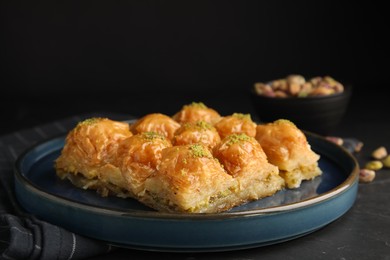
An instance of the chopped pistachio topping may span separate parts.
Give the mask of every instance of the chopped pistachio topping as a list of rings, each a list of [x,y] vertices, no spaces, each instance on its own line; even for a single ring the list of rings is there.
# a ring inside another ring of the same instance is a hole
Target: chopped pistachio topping
[[[233,114],[232,116],[237,118],[240,119],[246,119],[252,121],[251,116],[250,114],[237,113],[233,113]]]
[[[141,134],[144,139],[147,140],[151,141],[156,139],[160,139],[164,140],[165,138],[164,136],[156,132],[151,131],[149,132],[144,132]]]
[[[102,120],[104,118],[94,117],[93,118],[85,119],[85,120],[78,123],[78,126],[87,125],[92,125]]]
[[[279,119],[273,122],[276,124],[281,124],[285,123],[290,124],[295,126],[295,124],[291,121],[287,119]]]
[[[186,123],[183,125],[185,128],[186,129],[195,129],[193,128],[200,130],[209,130],[213,128],[211,124],[205,121],[198,121],[195,123],[190,123],[192,122]]]
[[[196,121],[196,126],[203,130],[210,130],[212,127],[213,126],[209,123],[205,121],[198,121],[197,123]]]
[[[239,134],[233,134],[228,136],[228,140],[227,145],[230,145],[238,143],[243,141],[247,141],[250,140],[250,137],[243,133]]]
[[[210,157],[210,152],[203,146],[199,144],[194,144],[189,147],[189,148],[191,152],[194,157]]]
[[[208,108],[207,107],[203,102],[192,102],[191,104],[183,106],[186,107],[198,107],[204,109]]]
[[[180,172],[182,176],[186,176],[188,172],[188,170],[182,169],[181,168]]]

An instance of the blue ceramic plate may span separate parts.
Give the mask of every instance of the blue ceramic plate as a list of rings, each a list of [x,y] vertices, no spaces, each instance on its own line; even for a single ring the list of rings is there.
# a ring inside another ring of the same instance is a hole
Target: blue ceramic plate
[[[15,185],[16,196],[22,206],[28,211],[42,219],[77,233],[107,242],[114,245],[147,250],[185,252],[197,252],[224,251],[256,247],[283,242],[312,232],[339,218],[351,208],[355,200],[358,188],[358,166],[356,160],[347,151],[317,135],[306,133],[312,149],[321,155],[319,164],[324,174],[311,181],[306,181],[297,189],[280,191],[273,196],[240,206],[223,213],[211,214],[177,214],[157,212],[132,199],[123,199],[114,197],[102,198],[93,191],[76,188],[67,181],[62,181],[57,178],[53,166],[64,144],[65,137],[55,138],[37,145],[25,152],[16,162]]]

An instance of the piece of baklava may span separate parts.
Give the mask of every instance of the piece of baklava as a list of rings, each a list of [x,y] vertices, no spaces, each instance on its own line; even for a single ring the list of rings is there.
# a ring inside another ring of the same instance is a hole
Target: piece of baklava
[[[145,132],[154,132],[162,134],[170,140],[172,140],[175,132],[180,126],[180,124],[168,116],[160,113],[151,113],[153,114],[148,114],[135,121],[130,127],[130,130],[135,134]]]
[[[214,124],[220,120],[221,116],[217,111],[211,108],[207,107],[204,103],[200,102],[193,102],[193,103],[186,105],[183,106],[181,110],[176,113],[172,118],[181,124],[190,122],[205,121],[209,123]]]
[[[161,163],[157,167],[158,170],[155,175],[147,179],[145,183],[146,195],[140,198],[143,203],[159,211],[174,212],[201,213],[220,212],[229,209],[238,203],[235,193],[237,189],[237,181],[223,169],[223,166],[212,155],[209,149],[205,146],[201,144],[192,144],[190,145],[174,146],[163,150]]]
[[[223,117],[214,125],[218,132],[221,138],[222,139],[231,134],[239,134],[243,133],[251,137],[255,137],[256,133],[256,123],[253,122],[251,118],[250,114],[235,113],[234,114],[227,116]]]
[[[118,166],[122,173],[122,175],[126,181],[128,189],[129,189],[137,196],[142,196],[144,192],[144,186],[145,180],[151,176],[156,170],[157,165],[160,163],[162,155],[162,149],[173,146],[168,139],[161,134],[154,132],[144,132],[142,133],[136,134],[122,141],[118,149],[117,158],[114,164]]]
[[[65,144],[60,155],[55,162],[55,166],[56,174],[62,179],[68,179],[76,186],[85,189],[95,189],[103,196],[107,196],[110,192],[118,196],[129,196],[126,184],[118,167],[113,164],[113,160],[116,158],[118,146],[122,140],[132,136],[127,123],[115,121],[105,118],[91,118],[78,123],[76,127],[70,131],[66,137]]]
[[[288,188],[298,188],[303,180],[310,180],[321,174],[322,172],[318,166],[318,162],[321,157],[313,151],[305,135],[295,124],[288,120],[281,119],[270,123],[264,124],[259,124],[257,127],[256,138],[265,152],[270,163],[271,163],[279,167],[281,177],[283,177]]]
[[[172,139],[173,145],[182,145],[200,143],[206,145],[210,150],[217,144],[221,141],[221,139],[215,127],[214,127],[209,123],[205,121],[197,121],[199,122],[184,123],[175,133],[173,140]]]
[[[259,143],[258,143],[254,137],[247,136],[246,134],[233,134],[224,138],[213,150],[213,154],[221,163],[229,174],[235,178],[239,184],[239,188],[236,193],[241,203],[259,199],[272,195],[284,187],[284,180],[280,177],[278,168],[268,162],[267,157]]]

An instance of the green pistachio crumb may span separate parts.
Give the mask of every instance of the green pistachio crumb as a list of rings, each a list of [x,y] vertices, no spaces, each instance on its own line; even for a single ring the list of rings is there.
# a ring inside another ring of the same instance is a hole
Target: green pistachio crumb
[[[213,126],[209,123],[205,121],[198,121],[197,123],[196,121],[196,126],[202,130],[210,130],[212,127]]]
[[[243,141],[247,141],[250,140],[250,137],[243,133],[239,134],[233,134],[228,136],[229,139],[228,140],[227,145],[232,145]]]
[[[203,146],[199,144],[194,144],[189,147],[189,148],[191,152],[194,157],[210,157],[210,152]]]
[[[187,105],[184,106],[187,107],[198,107],[204,109],[208,108],[207,107],[203,102],[192,102],[191,104]]]
[[[205,121],[198,121],[194,123],[192,122],[185,123],[183,124],[184,128],[188,130],[189,129],[205,130],[209,130],[213,128],[213,126],[209,123]]]
[[[237,118],[240,119],[248,120],[252,121],[251,116],[250,114],[237,113],[233,113],[233,114],[232,116]]]
[[[151,131],[149,132],[145,132],[141,133],[142,137],[146,140],[147,140],[151,141],[156,139],[160,139],[164,140],[165,138],[164,136],[156,132]]]
[[[291,121],[287,119],[278,119],[275,121],[273,122],[277,124],[281,124],[285,123],[290,124],[295,126],[295,124]]]
[[[93,118],[85,119],[85,120],[78,123],[78,126],[88,125],[92,125],[102,120],[104,118],[94,117]]]

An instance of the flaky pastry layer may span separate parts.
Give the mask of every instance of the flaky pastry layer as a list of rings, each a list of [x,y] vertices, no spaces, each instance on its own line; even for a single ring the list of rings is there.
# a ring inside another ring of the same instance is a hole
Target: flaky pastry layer
[[[145,116],[131,125],[104,118],[92,118],[79,123],[67,136],[64,148],[55,162],[56,173],[60,179],[67,179],[78,188],[95,190],[102,196],[112,195],[125,198],[131,197],[159,211],[193,213],[209,213],[222,212],[251,201],[271,196],[283,188],[298,188],[303,180],[310,180],[321,174],[321,170],[318,166],[319,155],[312,151],[303,133],[292,123],[286,120],[280,120],[264,125],[255,125],[247,115],[237,114],[222,118],[215,110],[207,108],[202,102],[186,106],[172,117],[156,113]]]

